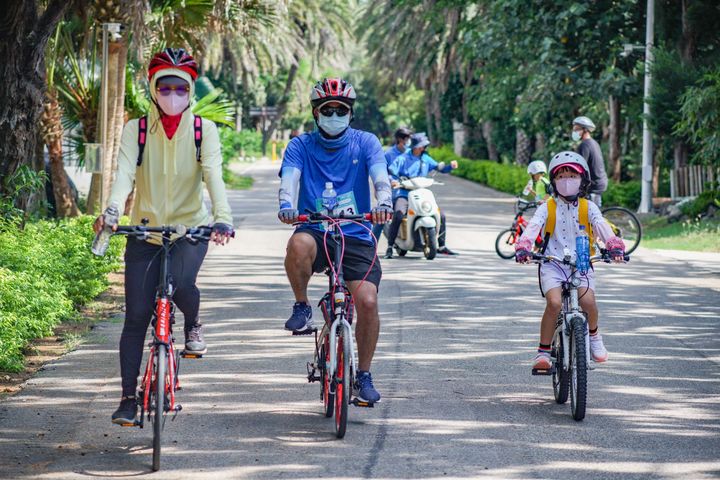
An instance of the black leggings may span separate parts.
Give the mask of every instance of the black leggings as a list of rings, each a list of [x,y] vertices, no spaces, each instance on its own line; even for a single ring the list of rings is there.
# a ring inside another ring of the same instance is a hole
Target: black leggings
[[[125,296],[126,308],[125,321],[120,340],[119,348],[123,396],[135,395],[145,338],[153,312],[160,272],[161,246],[128,237],[125,255]],[[195,283],[198,273],[208,249],[208,245],[205,241],[194,245],[182,239],[175,242],[170,252],[170,267],[174,288],[173,301],[184,314],[186,328],[198,322],[200,293]]]
[[[394,212],[388,235],[388,246],[391,247],[394,245],[396,239],[403,219],[407,213],[408,209],[408,199],[404,197],[399,197],[395,200],[393,208]],[[444,247],[446,239],[446,218],[444,212],[440,211],[441,221],[438,242],[438,247]]]

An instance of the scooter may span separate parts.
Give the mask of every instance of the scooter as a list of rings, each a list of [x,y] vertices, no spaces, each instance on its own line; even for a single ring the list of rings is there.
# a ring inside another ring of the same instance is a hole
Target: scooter
[[[394,246],[399,256],[405,256],[408,251],[422,251],[426,259],[431,260],[437,256],[439,232],[441,221],[440,211],[433,194],[429,189],[435,182],[433,178],[423,177],[415,177],[413,178],[401,178],[399,188],[409,191],[408,200],[408,212],[401,224]],[[389,229],[389,223],[385,228]],[[388,235],[387,229],[384,234]]]

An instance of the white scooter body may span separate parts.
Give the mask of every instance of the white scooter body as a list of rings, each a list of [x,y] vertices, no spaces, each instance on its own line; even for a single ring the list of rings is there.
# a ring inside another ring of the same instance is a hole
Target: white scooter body
[[[394,245],[400,256],[404,256],[407,251],[422,251],[427,259],[431,260],[436,256],[441,218],[440,211],[430,187],[434,184],[434,179],[425,177],[416,177],[408,179],[402,179],[400,188],[408,191],[408,212],[401,226]]]

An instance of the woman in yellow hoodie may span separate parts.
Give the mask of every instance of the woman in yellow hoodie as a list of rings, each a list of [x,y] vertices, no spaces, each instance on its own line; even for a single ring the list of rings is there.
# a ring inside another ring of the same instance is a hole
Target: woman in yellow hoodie
[[[219,244],[228,242],[232,229],[232,217],[222,178],[221,146],[216,124],[202,118],[202,139],[200,151],[196,151],[194,117],[190,110],[190,101],[194,94],[194,82],[198,75],[198,66],[194,59],[182,49],[168,49],[153,56],[148,69],[152,105],[148,118],[130,120],[124,127],[118,159],[118,168],[109,200],[110,205],[123,205],[135,185],[136,191],[135,203],[131,214],[133,224],[139,224],[144,217],[154,226],[182,224],[188,226],[213,225],[212,240]],[[125,257],[125,291],[126,315],[119,345],[122,382],[122,396],[120,406],[111,418],[115,424],[132,423],[137,413],[135,397],[145,335],[151,319],[156,289],[159,279],[159,241],[144,241],[128,236]],[[196,278],[207,251],[208,243],[200,242],[194,245],[182,239],[176,242],[173,251],[171,270],[175,285],[174,301],[185,317],[185,350],[194,353],[206,353],[206,347],[202,335],[202,326],[198,318],[200,294],[196,284]],[[207,187],[213,207],[211,215],[203,201],[203,180]],[[102,214],[94,224],[96,232],[104,227],[104,218]],[[146,135],[141,130],[141,122],[145,124]]]

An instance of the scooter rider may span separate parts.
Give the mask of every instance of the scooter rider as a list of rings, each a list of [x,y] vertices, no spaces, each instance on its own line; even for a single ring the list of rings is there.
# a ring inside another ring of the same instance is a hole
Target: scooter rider
[[[425,133],[417,133],[411,136],[410,151],[397,157],[389,167],[389,171],[393,189],[394,214],[388,235],[388,248],[384,258],[389,259],[393,257],[393,246],[397,237],[402,220],[407,213],[408,207],[408,191],[399,188],[399,177],[427,177],[430,171],[437,170],[443,173],[448,173],[458,167],[457,161],[453,161],[448,165],[443,162],[438,163],[425,151],[430,142]],[[438,253],[449,255],[458,255],[445,245],[446,237],[446,216],[441,210],[441,223],[438,244],[439,244]]]
[[[412,131],[406,127],[400,127],[395,131],[394,136],[395,143],[385,150],[385,158],[388,168],[397,157],[407,152],[409,148]],[[375,224],[372,231],[374,237],[378,242],[383,229],[383,224]]]

